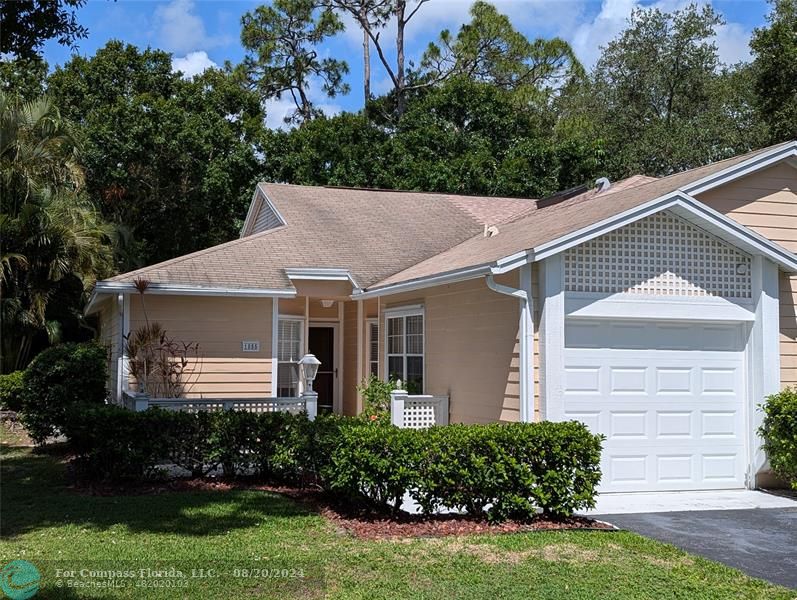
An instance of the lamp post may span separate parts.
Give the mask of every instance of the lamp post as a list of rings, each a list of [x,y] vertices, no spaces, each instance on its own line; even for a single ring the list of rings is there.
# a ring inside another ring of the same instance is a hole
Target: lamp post
[[[304,383],[302,395],[309,420],[314,420],[317,414],[318,398],[318,394],[311,388],[321,362],[312,354],[306,354],[298,362],[300,376]]]

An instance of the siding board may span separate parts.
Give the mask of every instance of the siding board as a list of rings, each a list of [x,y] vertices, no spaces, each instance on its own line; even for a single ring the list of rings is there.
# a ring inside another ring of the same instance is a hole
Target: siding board
[[[792,251],[797,253],[797,169],[787,163],[782,163],[700,195],[698,199],[755,231]],[[797,384],[797,306],[797,278],[780,273],[780,315],[781,381],[783,386]]]

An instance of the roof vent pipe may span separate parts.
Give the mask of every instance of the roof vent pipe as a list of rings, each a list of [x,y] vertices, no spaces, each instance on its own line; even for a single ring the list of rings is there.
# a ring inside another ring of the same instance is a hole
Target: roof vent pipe
[[[484,237],[488,237],[486,238],[493,237],[497,235],[498,235],[499,231],[498,227],[494,225],[488,227],[486,223],[485,222],[484,229]]]
[[[611,186],[610,180],[606,177],[602,177],[597,179],[595,183],[597,187],[597,193],[601,193],[607,191]]]

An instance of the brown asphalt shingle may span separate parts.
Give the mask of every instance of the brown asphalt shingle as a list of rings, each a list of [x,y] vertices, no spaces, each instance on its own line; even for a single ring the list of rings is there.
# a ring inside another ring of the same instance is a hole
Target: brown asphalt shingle
[[[285,220],[286,226],[256,234],[112,278],[116,282],[129,282],[141,277],[156,283],[235,288],[288,289],[292,287],[283,270],[290,267],[323,267],[348,269],[358,284],[365,287],[483,232],[484,225],[502,221],[533,206],[534,200],[523,199],[474,197],[437,194],[270,184],[259,184]]]
[[[131,282],[140,276],[154,283],[233,288],[292,289],[283,269],[293,267],[323,267],[348,269],[360,287],[371,289],[470,267],[480,266],[551,241],[659,197],[746,160],[772,148],[768,148],[660,179],[638,176],[614,183],[606,193],[593,190],[539,209],[534,200],[359,189],[316,187],[260,183],[261,187],[288,224],[284,226],[111,278],[112,282]],[[498,225],[499,235],[487,238],[483,236],[484,225]]]

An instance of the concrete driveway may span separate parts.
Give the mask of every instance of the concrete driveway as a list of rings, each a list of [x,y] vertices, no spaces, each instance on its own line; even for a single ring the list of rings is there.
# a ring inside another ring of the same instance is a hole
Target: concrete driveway
[[[589,515],[611,523],[622,529],[633,531],[647,537],[671,544],[691,553],[703,556],[738,569],[752,576],[791,588],[797,589],[797,508],[791,507],[713,510],[695,510],[625,514]]]

